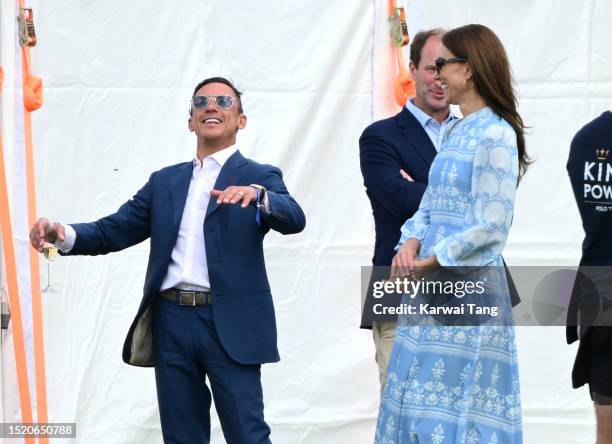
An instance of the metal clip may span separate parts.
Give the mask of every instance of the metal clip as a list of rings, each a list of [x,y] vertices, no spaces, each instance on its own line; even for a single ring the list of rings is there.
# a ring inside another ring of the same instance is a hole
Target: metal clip
[[[403,7],[396,7],[393,16],[389,18],[391,26],[390,32],[393,46],[398,47],[406,46],[409,42],[409,38],[407,26],[406,19],[405,11]]]
[[[18,24],[19,42],[22,47],[32,47],[36,45],[36,39],[34,23],[33,14],[32,8],[19,8],[19,14],[17,18]]]
[[[6,296],[6,292],[4,288],[0,288],[0,329],[8,329],[10,318],[11,317],[8,302]]]

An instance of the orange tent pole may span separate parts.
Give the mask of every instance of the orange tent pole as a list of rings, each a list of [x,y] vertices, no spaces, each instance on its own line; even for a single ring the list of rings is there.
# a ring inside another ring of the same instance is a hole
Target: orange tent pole
[[[9,304],[12,318],[13,338],[21,412],[23,423],[32,423],[32,411],[28,379],[24,336],[20,304],[16,258],[13,240],[8,191],[2,137],[0,133],[0,232],[2,236],[2,245],[6,269]],[[26,444],[34,444],[34,438],[25,438]]]
[[[46,369],[44,347],[42,308],[40,281],[40,271],[39,256],[30,249],[30,267],[32,302],[34,362],[36,389],[37,411],[37,420],[39,424],[48,423],[46,380]],[[26,84],[31,76],[30,63],[30,48],[26,45],[22,50],[22,68],[24,103],[24,125],[27,195],[28,219],[28,227],[32,226],[36,220],[37,215],[36,204],[36,196],[32,132],[31,113],[27,106],[29,98],[26,93]],[[41,436],[38,443],[47,444],[49,439]],[[19,0],[19,7],[25,7],[25,0]]]

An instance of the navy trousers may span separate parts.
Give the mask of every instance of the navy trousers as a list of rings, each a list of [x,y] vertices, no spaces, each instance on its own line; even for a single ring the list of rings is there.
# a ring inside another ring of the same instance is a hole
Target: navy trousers
[[[270,443],[270,429],[264,419],[264,407],[259,365],[243,365],[232,360],[222,347],[216,332],[211,306],[181,306],[174,302],[160,298],[155,307],[152,329],[154,341],[156,385],[163,437],[166,444],[195,444],[210,442],[210,420],[211,392],[206,384],[208,378],[225,439],[228,444],[255,444]]]

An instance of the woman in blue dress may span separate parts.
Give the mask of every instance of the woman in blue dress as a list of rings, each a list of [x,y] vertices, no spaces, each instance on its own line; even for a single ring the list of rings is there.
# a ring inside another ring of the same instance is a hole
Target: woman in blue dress
[[[449,103],[459,105],[463,116],[444,136],[441,148],[430,169],[429,182],[418,212],[404,224],[397,254],[393,260],[393,269],[404,273],[417,267],[449,267],[464,266],[503,270],[501,255],[512,220],[516,187],[528,164],[523,133],[524,125],[517,111],[509,64],[503,45],[491,30],[481,25],[467,25],[446,33],[435,65]],[[399,320],[395,342],[389,363],[388,378],[381,401],[375,440],[380,444],[424,443],[439,444],[522,444],[522,432],[518,368],[514,328],[511,322],[503,325],[452,325],[425,315],[415,324],[414,316],[402,315]],[[504,308],[510,314],[510,302],[505,277],[502,272]]]

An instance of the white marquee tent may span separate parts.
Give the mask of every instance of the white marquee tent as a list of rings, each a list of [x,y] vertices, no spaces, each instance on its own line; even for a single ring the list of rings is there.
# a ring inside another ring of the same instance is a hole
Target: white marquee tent
[[[44,106],[32,114],[37,213],[63,222],[90,221],[112,212],[138,189],[155,169],[192,158],[196,143],[187,129],[188,100],[195,84],[205,77],[223,74],[245,91],[244,104],[249,122],[237,141],[248,158],[281,166],[289,189],[307,213],[307,230],[296,236],[268,235],[265,250],[278,320],[281,363],[263,366],[265,409],[275,443],[372,443],[378,404],[378,383],[371,332],[359,329],[361,267],[370,263],[374,240],[372,216],[359,169],[358,137],[371,121],[396,113],[392,87],[394,62],[388,37],[387,0],[233,1],[156,1],[32,0],[38,44],[31,49],[32,72],[44,80]],[[521,113],[528,127],[527,150],[536,160],[519,187],[513,226],[504,255],[510,265],[577,265],[583,233],[565,170],[570,141],[577,130],[612,105],[612,3],[606,0],[513,2],[475,0],[457,1],[397,0],[407,9],[410,34],[429,27],[482,23],[494,29],[506,46],[517,82]],[[50,422],[77,422],[77,443],[161,443],[153,370],[126,366],[120,358],[123,340],[140,300],[148,250],[147,242],[109,256],[60,258],[51,265],[51,282],[58,292],[42,295],[48,414]],[[576,346],[566,346],[563,329],[550,327],[518,327],[518,342],[525,443],[582,443],[594,441],[594,419],[587,389],[572,390],[570,375]],[[5,75],[1,122],[17,264],[29,276],[26,208],[24,198],[21,54],[16,43],[17,0],[1,0],[0,59]],[[11,328],[2,332],[0,423],[21,421]],[[25,341],[31,341],[30,282],[20,276]],[[30,394],[36,412],[33,352],[27,351]],[[216,416],[213,423],[213,442],[224,442]],[[40,260],[41,279],[47,281],[46,263]]]

